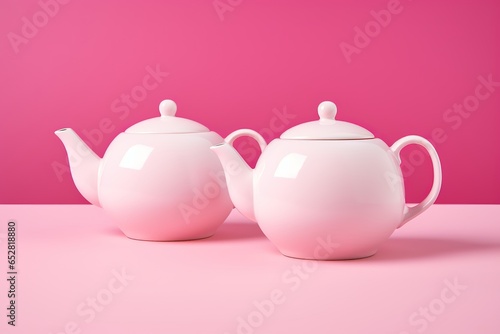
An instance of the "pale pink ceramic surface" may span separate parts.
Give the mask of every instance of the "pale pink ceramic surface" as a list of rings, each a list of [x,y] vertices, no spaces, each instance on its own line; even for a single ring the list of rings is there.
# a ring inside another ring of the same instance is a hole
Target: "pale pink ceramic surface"
[[[145,240],[164,241],[197,239],[211,236],[227,216],[233,207],[229,197],[220,162],[208,148],[223,141],[221,137],[198,123],[175,116],[176,106],[173,101],[165,100],[159,105],[162,116],[143,121],[131,127],[124,133],[119,134],[110,145],[101,159],[91,151],[74,131],[66,128],[56,131],[56,135],[61,139],[68,153],[73,178],[77,187],[85,198],[94,204],[103,208],[105,212],[115,220],[122,231],[130,238]]]
[[[257,130],[269,142],[291,126],[310,120],[318,101],[334,99],[341,110],[350,110],[342,119],[366,127],[386,143],[391,143],[411,132],[431,141],[439,152],[445,177],[438,203],[500,203],[500,150],[491,147],[500,143],[500,42],[500,6],[498,0],[400,0],[398,4],[388,0],[322,0],[318,1],[294,0],[174,0],[170,1],[80,0],[0,0],[0,147],[0,203],[86,203],[73,184],[66,157],[52,131],[70,125],[100,157],[114,138],[134,123],[156,115],[157,104],[167,95],[183,106],[183,117],[195,119],[224,137],[235,129],[247,127]],[[417,147],[402,152],[402,165],[409,202],[420,202],[430,190],[432,175],[431,163],[424,150]],[[32,23],[34,14],[43,22],[41,2],[54,4],[56,14],[19,45],[17,54],[8,39],[9,32],[21,36],[26,19]],[[259,148],[243,138],[237,146],[251,166],[256,162]],[[373,13],[387,13],[389,2],[397,8],[387,25],[378,31]],[[454,105],[474,102],[477,86],[481,97],[477,109],[454,111]],[[347,60],[340,46],[343,42],[355,46],[355,38],[362,47]],[[364,41],[361,36],[368,26],[377,35]],[[214,4],[223,7],[216,11]]]
[[[141,242],[125,238],[115,225],[96,207],[89,205],[0,205],[0,249],[6,248],[5,223],[14,216],[18,224],[19,273],[18,280],[18,324],[13,328],[6,323],[7,289],[5,272],[2,272],[0,300],[3,310],[0,333],[5,334],[143,334],[326,334],[338,333],[345,334],[499,334],[500,278],[500,205],[436,205],[395,233],[373,257],[352,261],[304,261],[282,256],[261,232],[258,226],[234,210],[213,237],[189,242],[169,243]],[[7,268],[6,252],[0,255],[0,268]],[[457,281],[459,289],[451,290],[447,284]],[[329,245],[325,238],[321,245],[327,252]],[[119,290],[110,293],[110,283]],[[126,286],[115,277],[124,278]],[[128,277],[121,277],[122,269]],[[270,304],[271,295],[276,303]]]
[[[408,136],[398,140],[391,148],[379,139],[374,139],[370,132],[353,124],[335,120],[336,106],[331,102],[322,102],[318,108],[320,120],[301,124],[289,130],[265,147],[264,140],[257,132],[250,130],[240,130],[226,137],[227,143],[211,147],[221,160],[225,171],[229,192],[235,207],[247,217],[257,222],[265,234],[284,255],[301,258],[330,260],[359,258],[373,255],[381,244],[398,228],[427,209],[436,199],[440,191],[442,178],[439,158],[433,146],[424,138],[417,136]],[[425,199],[413,208],[405,205],[405,189],[400,164],[399,154],[402,148],[410,144],[422,145],[429,152],[434,168],[433,186]],[[261,144],[263,152],[253,171],[232,146],[235,139],[245,135],[254,138]],[[318,240],[326,237],[336,244],[335,252],[325,254],[318,246]]]

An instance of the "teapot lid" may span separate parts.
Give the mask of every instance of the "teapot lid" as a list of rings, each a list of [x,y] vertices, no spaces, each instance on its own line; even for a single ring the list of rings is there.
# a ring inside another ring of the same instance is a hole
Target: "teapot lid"
[[[281,139],[321,140],[338,140],[361,139],[373,139],[374,135],[369,131],[362,127],[349,122],[339,121],[335,119],[337,112],[337,107],[333,102],[327,101],[323,101],[318,107],[319,120],[303,123],[289,129],[280,136]]]
[[[135,124],[130,127],[125,131],[126,133],[173,134],[209,132],[208,128],[197,122],[185,118],[175,117],[177,106],[175,102],[171,100],[164,100],[159,104],[159,109],[161,116],[148,119]]]

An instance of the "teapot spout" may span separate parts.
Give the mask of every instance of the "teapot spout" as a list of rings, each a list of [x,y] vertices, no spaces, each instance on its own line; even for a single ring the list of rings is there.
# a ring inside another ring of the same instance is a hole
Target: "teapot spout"
[[[233,147],[228,143],[223,143],[211,147],[211,149],[218,157],[221,162],[225,175],[229,194],[234,205],[243,215],[252,220],[256,221],[254,210],[253,187],[253,170]]]
[[[84,198],[92,204],[100,207],[101,206],[98,199],[98,174],[101,160],[76,133],[71,128],[65,128],[55,131],[55,133],[64,145],[67,152],[72,177],[76,187]]]

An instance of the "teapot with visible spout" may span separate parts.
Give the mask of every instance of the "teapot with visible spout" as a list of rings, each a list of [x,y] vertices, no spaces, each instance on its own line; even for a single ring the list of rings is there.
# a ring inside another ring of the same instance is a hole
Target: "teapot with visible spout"
[[[318,105],[319,120],[301,124],[289,129],[267,146],[261,135],[252,130],[245,129],[236,131],[227,136],[224,143],[211,146],[223,164],[230,196],[235,206],[243,215],[257,222],[266,236],[284,255],[298,258],[328,260],[361,258],[373,255],[384,241],[397,229],[424,211],[435,202],[440,190],[442,178],[439,156],[431,143],[422,137],[412,135],[399,139],[390,147],[367,130],[354,124],[336,120],[337,109],[334,103],[327,101]],[[422,202],[412,207],[406,206],[404,185],[400,162],[400,151],[409,144],[419,144],[428,151],[433,165],[434,180],[430,192]],[[254,169],[249,167],[232,145],[235,139],[242,136],[252,137],[259,143],[262,153]]]
[[[104,209],[116,222],[125,235],[134,239],[160,241],[169,241],[205,238],[213,235],[229,214],[233,207],[229,197],[221,164],[217,158],[210,150],[210,146],[223,142],[222,137],[196,122],[175,116],[177,106],[172,100],[163,100],[159,108],[162,116],[145,120],[130,127],[114,139],[101,160],[73,130],[68,128],[60,129],[55,132],[65,146],[68,155],[72,177],[78,190],[89,202]]]

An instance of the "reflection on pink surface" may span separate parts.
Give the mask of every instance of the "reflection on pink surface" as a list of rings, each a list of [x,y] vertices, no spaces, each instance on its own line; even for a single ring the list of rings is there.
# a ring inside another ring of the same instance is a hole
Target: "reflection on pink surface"
[[[476,332],[479,324],[481,334],[497,334],[500,327],[496,307],[500,300],[498,259],[500,255],[500,207],[483,205],[435,205],[413,222],[395,232],[373,257],[349,261],[303,261],[282,256],[265,237],[257,226],[234,211],[213,237],[203,240],[179,242],[145,242],[126,238],[98,208],[86,205],[48,206],[4,206],[0,207],[0,222],[15,218],[18,226],[18,326],[13,328],[0,321],[0,333],[94,333],[190,333],[329,333],[336,332],[349,334],[366,333],[445,333],[468,334]],[[7,295],[0,293],[0,305],[6,305]],[[2,255],[1,266],[5,268],[6,260]],[[4,249],[4,240],[0,239],[0,248]]]

